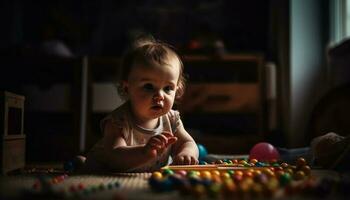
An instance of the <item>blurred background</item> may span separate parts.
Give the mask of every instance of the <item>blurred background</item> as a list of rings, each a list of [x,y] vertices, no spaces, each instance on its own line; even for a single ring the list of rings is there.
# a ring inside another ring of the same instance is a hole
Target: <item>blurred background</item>
[[[348,132],[347,102],[342,96],[334,98],[345,103],[329,102],[329,93],[348,83],[350,74],[348,65],[349,49],[346,39],[350,32],[349,2],[345,0],[249,0],[241,1],[219,0],[147,0],[143,1],[127,0],[116,1],[110,0],[43,1],[5,0],[0,3],[1,28],[0,35],[0,89],[20,94],[25,96],[24,131],[26,135],[26,152],[28,161],[64,160],[86,151],[102,136],[99,127],[100,119],[121,104],[114,83],[122,53],[128,44],[138,35],[151,35],[174,46],[183,58],[188,79],[187,92],[182,102],[175,107],[181,111],[184,124],[197,141],[205,145],[211,153],[237,154],[246,153],[256,142],[267,141],[279,147],[293,148],[308,146],[311,138],[331,131]],[[329,111],[330,105],[341,105]],[[335,120],[334,113],[340,117]]]

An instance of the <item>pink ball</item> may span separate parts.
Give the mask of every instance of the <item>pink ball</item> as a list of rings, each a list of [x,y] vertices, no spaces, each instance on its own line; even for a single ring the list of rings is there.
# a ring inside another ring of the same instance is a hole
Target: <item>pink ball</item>
[[[265,142],[262,142],[255,145],[254,146],[250,151],[250,155],[249,158],[252,159],[256,159],[259,161],[266,161],[279,160],[280,156],[278,151],[274,146],[270,144]]]

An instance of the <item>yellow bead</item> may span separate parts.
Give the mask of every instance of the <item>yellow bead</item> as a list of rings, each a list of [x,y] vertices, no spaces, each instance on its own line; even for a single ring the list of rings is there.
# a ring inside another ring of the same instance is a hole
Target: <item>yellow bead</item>
[[[230,178],[230,174],[226,172],[222,172],[221,174],[221,178],[225,179],[229,179]]]
[[[276,178],[271,178],[268,182],[267,184],[267,188],[271,190],[276,190],[279,186],[279,182]]]
[[[231,193],[236,191],[236,189],[237,191],[236,186],[233,180],[231,179],[226,179],[224,183],[223,187],[225,191]]]
[[[216,176],[220,176],[220,171],[216,170],[212,170],[214,171],[211,171],[211,174]]]
[[[240,160],[239,163],[240,164],[244,165],[248,163],[247,162],[246,160]]]
[[[256,175],[260,175],[262,173],[261,170],[254,170],[253,174]]]
[[[245,183],[243,184],[248,184],[246,185],[251,186],[254,182],[254,180],[250,177],[248,177],[242,180],[244,181],[241,181]]]
[[[154,172],[153,171],[152,178],[160,180],[158,179],[161,179],[163,177],[162,173],[158,171]]]
[[[300,171],[298,171],[294,174],[294,178],[297,180],[301,180],[305,178],[305,174],[304,171],[298,170]]]
[[[200,196],[199,197],[204,195],[206,193],[206,189],[204,185],[198,184],[196,184],[193,188],[193,192],[196,196]]]
[[[208,171],[205,171],[201,172],[201,177],[205,179],[211,179],[212,177],[211,173]]]
[[[290,174],[293,175],[294,173],[293,169],[291,168],[288,168],[284,169],[285,172]]]

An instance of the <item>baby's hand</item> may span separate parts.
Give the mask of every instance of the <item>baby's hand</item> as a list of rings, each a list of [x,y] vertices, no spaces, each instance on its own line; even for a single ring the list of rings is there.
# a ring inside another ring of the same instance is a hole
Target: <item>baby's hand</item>
[[[190,155],[180,154],[179,154],[175,156],[172,164],[175,165],[195,165],[199,163],[198,159]]]
[[[175,137],[172,133],[168,132],[163,132],[162,134],[156,135],[150,138],[150,139],[145,146],[147,154],[148,153],[153,157],[157,156],[157,155],[162,153],[168,146],[176,142],[177,141],[177,137]]]

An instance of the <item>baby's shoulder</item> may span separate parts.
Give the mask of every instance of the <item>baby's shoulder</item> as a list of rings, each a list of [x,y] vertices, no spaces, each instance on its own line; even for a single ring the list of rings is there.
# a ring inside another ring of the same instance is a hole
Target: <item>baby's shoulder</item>
[[[172,121],[176,121],[180,119],[180,115],[179,111],[171,109],[166,115],[167,118]]]
[[[127,109],[124,103],[123,105],[122,105],[114,110],[101,120],[101,128],[103,128],[107,121],[108,122],[115,124],[119,126],[124,126],[128,124],[128,118]]]
[[[128,108],[126,104],[124,104],[120,106],[111,112],[107,117],[109,116],[113,118],[114,120],[123,121],[127,119],[128,111],[127,107]]]

